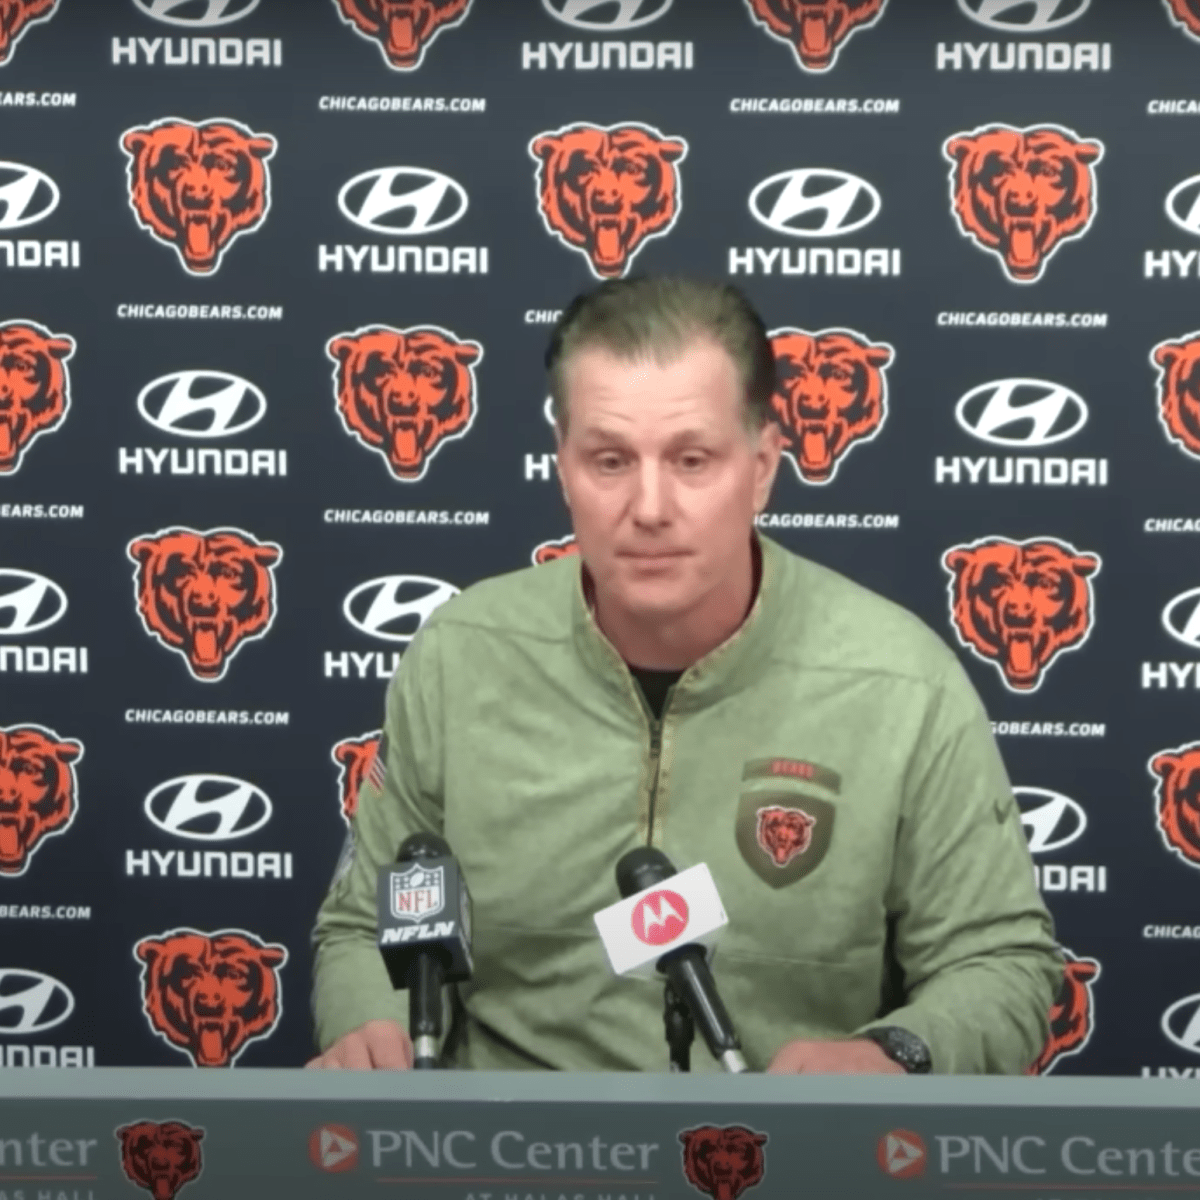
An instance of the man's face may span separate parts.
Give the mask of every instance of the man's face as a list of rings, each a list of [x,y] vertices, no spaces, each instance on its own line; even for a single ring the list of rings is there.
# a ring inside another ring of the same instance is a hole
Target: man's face
[[[734,363],[723,349],[708,340],[696,340],[669,364],[622,360],[599,348],[580,349],[564,366],[569,415],[567,434],[560,434],[558,466],[580,551],[593,579],[600,602],[649,619],[684,614],[744,582],[749,566],[749,548],[753,517],[765,504],[780,456],[778,427],[769,420],[762,431],[748,432],[741,416],[741,386]]]

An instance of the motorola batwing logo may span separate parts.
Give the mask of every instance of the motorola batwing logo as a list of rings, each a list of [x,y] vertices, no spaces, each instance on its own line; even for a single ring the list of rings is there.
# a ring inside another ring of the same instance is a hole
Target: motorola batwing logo
[[[861,178],[838,170],[805,168],[778,173],[760,182],[749,195],[749,209],[754,218],[775,232],[797,237],[816,238],[840,236],[862,229],[876,218],[882,207],[881,195],[873,186]]]
[[[1089,415],[1087,404],[1077,393],[1058,384],[1038,379],[1015,378],[983,383],[962,396],[955,409],[955,416],[960,427],[973,436],[995,445],[1033,448],[1046,446],[1069,439],[1085,426]]]
[[[1166,198],[1165,205],[1166,216],[1178,227],[1193,235],[1200,235],[1200,174],[1184,180],[1171,189]]]
[[[156,379],[144,387],[137,398],[137,407],[143,418],[160,431],[179,436],[202,439],[229,437],[248,430],[259,422],[265,414],[267,406],[263,392],[253,384],[235,375],[218,371],[193,370],[179,372]]]
[[[17,569],[0,569],[0,636],[15,636],[39,632],[57,623],[67,613],[68,601],[64,590],[49,579],[34,573]]]
[[[1162,623],[1167,632],[1179,641],[1195,649],[1200,649],[1200,588],[1195,588],[1177,596],[1166,605],[1162,613]]]
[[[134,0],[135,6],[145,14],[161,22],[183,27],[208,28],[230,24],[250,15],[258,6],[261,0]]]
[[[69,989],[56,979],[36,971],[17,969],[0,969],[0,1036],[37,1034],[58,1026],[68,1019],[75,1007],[75,1000]]]
[[[1200,1054],[1200,994],[1194,994],[1172,1004],[1163,1014],[1161,1021],[1161,1028],[1166,1037],[1177,1046],[1192,1053]]]
[[[959,7],[965,15],[978,23],[995,30],[1021,35],[1048,32],[1077,20],[1089,9],[1092,0],[958,0]]]
[[[356,176],[343,186],[338,195],[338,207],[351,222],[372,232],[389,235],[405,236],[429,234],[445,229],[459,221],[466,213],[469,202],[465,189],[453,179],[436,171],[415,167],[383,167]]]
[[[586,32],[614,34],[634,30],[658,20],[671,8],[674,0],[542,0],[543,6],[548,13],[563,23]]]
[[[459,589],[444,581],[422,576],[389,576],[368,581],[351,590],[344,601],[343,612],[350,624],[360,631],[373,637],[393,642],[408,643],[435,610],[458,593]]]
[[[4,161],[0,163],[0,231],[12,230],[35,224],[52,214],[57,209],[60,199],[59,189],[51,178],[35,168],[22,164]]]
[[[1020,819],[1028,840],[1030,852],[1036,854],[1062,849],[1079,839],[1087,828],[1086,811],[1073,799],[1050,790],[1036,787],[1015,787],[1013,791],[1020,809]]]
[[[144,810],[148,818],[160,829],[175,836],[202,841],[225,841],[240,838],[255,832],[267,824],[272,814],[271,801],[264,791],[252,784],[236,778],[219,775],[190,775],[169,780],[157,786],[145,797]]]

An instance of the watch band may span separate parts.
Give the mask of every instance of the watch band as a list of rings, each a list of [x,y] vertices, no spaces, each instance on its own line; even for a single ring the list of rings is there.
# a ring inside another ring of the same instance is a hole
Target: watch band
[[[929,1073],[932,1068],[931,1053],[926,1043],[911,1031],[895,1026],[879,1026],[864,1031],[862,1036],[875,1042],[886,1055],[908,1073],[919,1074]]]

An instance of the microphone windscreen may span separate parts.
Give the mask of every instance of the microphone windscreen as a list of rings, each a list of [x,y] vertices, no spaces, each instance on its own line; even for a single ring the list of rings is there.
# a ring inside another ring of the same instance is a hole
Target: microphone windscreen
[[[426,858],[451,857],[452,853],[448,842],[438,835],[430,832],[417,832],[406,838],[400,847],[397,857],[397,862],[408,862]]]
[[[616,865],[616,878],[619,892],[623,899],[653,886],[676,874],[676,870],[668,857],[660,850],[647,846],[639,846],[623,855]]]

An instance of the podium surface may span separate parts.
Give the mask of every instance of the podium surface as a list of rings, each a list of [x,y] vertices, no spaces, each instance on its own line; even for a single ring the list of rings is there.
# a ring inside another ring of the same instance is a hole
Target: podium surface
[[[891,1200],[1002,1195],[1041,1200],[1200,1195],[1200,1095],[1184,1080],[1101,1078],[671,1076],[666,1074],[428,1073],[103,1068],[0,1072],[0,1200],[177,1200],[289,1197],[298,1200],[565,1200],[652,1200],[704,1196],[720,1200]]]

